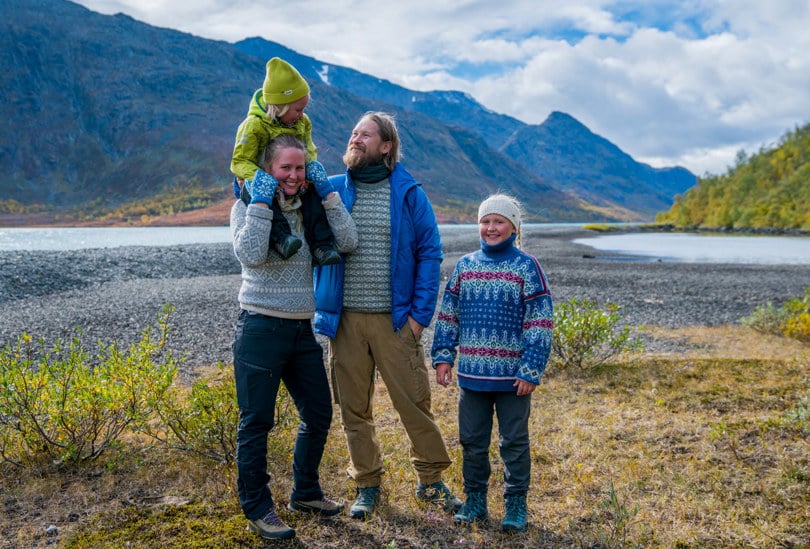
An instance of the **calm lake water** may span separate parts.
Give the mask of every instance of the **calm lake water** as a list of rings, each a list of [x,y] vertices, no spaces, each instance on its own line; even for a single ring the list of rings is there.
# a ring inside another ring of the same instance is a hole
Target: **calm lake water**
[[[650,261],[672,261],[698,263],[781,264],[810,264],[810,237],[693,234],[689,233],[630,233],[626,234],[610,234],[578,239],[574,241],[594,248],[596,256],[600,250],[620,254],[616,259]],[[228,226],[211,227],[139,227],[117,228],[0,228],[0,251],[21,250],[66,250],[141,245],[167,245],[230,242],[230,231]],[[476,231],[475,225],[443,225],[441,231]],[[581,224],[537,224],[531,226],[556,230],[563,227],[579,228]]]
[[[574,240],[574,242],[592,247],[597,250],[621,254],[621,257],[605,259],[660,261],[699,263],[772,264],[810,264],[810,237],[742,235],[715,235],[699,233],[632,233],[628,234],[605,235]]]
[[[228,226],[215,227],[157,227],[93,228],[0,228],[0,251],[17,250],[67,250],[144,245],[154,246],[203,243],[230,242],[230,230]]]

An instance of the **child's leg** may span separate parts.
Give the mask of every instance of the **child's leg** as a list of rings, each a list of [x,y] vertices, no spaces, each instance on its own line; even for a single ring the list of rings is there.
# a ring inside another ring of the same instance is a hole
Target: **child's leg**
[[[459,427],[459,437],[463,452],[462,470],[465,493],[486,491],[491,471],[489,456],[489,449],[493,424],[494,393],[488,392],[471,391],[466,389],[460,389],[458,413]]]
[[[291,229],[289,224],[281,209],[277,199],[274,199],[271,205],[271,209],[273,212],[273,217],[270,234],[270,247],[276,250],[283,259],[287,259],[296,253],[300,248],[302,244],[301,240],[291,234]]]
[[[531,463],[529,430],[528,423],[531,406],[531,395],[519,396],[513,393],[498,393],[495,408],[498,419],[500,442],[499,448],[501,457],[504,463],[504,489],[505,495],[525,495],[529,488]]]
[[[283,241],[284,237],[291,234],[291,230],[289,224],[280,207],[277,199],[274,199],[271,205],[271,209],[273,213],[270,235],[270,242],[273,244]]]
[[[472,391],[461,388],[458,407],[459,435],[463,450],[462,470],[466,500],[461,508],[454,516],[454,522],[462,524],[488,523],[487,497],[488,491],[488,482],[491,470],[489,459],[489,449],[493,420],[494,393]]]
[[[531,395],[519,396],[513,393],[499,393],[495,406],[498,420],[500,439],[499,449],[504,465],[504,502],[505,512],[500,529],[505,532],[524,532],[528,526],[528,512],[526,496],[529,487],[531,462],[528,423],[531,405]]]
[[[316,193],[310,190],[302,196],[302,203],[301,207],[305,236],[316,264],[323,265],[337,263],[341,260],[335,248],[334,237],[321,200]]]

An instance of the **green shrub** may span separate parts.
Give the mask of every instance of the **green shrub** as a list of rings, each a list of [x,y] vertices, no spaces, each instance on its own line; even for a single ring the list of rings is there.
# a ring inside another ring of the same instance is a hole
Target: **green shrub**
[[[167,348],[170,315],[174,308],[167,304],[158,318],[157,326],[143,330],[140,341],[123,353],[116,344],[99,345],[95,356],[91,356],[77,335],[65,349],[59,339],[49,351],[42,339],[36,345],[28,334],[23,334],[14,347],[8,345],[0,351],[0,464],[21,467],[37,464],[73,465],[95,459],[128,434],[145,434],[170,448],[228,465],[236,461],[236,438],[239,416],[234,379],[230,366],[219,363],[215,371],[197,378],[190,386],[181,384],[178,378],[178,362]],[[285,387],[281,385],[276,402],[276,424],[268,443],[268,458],[287,459],[294,441],[298,418],[297,410]]]
[[[806,343],[810,343],[810,313],[802,312],[795,316],[788,319],[785,324],[785,328],[784,332],[786,336]]]
[[[187,390],[176,385],[154,404],[159,420],[150,426],[148,434],[172,448],[191,453],[220,463],[231,464],[235,462],[236,450],[236,435],[239,416],[233,374],[220,362],[215,373],[198,378]]]
[[[639,351],[644,348],[640,339],[631,339],[631,328],[627,326],[620,327],[621,318],[617,304],[607,302],[602,309],[597,303],[586,298],[579,299],[575,298],[555,306],[553,339],[551,363],[562,370],[571,367],[583,369],[597,366],[625,351]]]
[[[99,344],[96,356],[91,358],[78,334],[65,349],[59,339],[49,351],[41,339],[37,348],[28,334],[22,334],[15,346],[5,345],[0,354],[0,462],[19,466],[36,463],[50,463],[72,465],[96,459],[109,447],[119,442],[123,432],[143,426],[152,413],[151,403],[162,398],[176,376],[177,362],[166,347],[170,309],[167,305],[158,319],[158,326],[144,329],[139,342],[132,345],[127,352],[122,352],[115,343],[108,345]],[[153,330],[158,332],[157,341],[153,337]]]
[[[153,405],[156,411],[156,418],[146,431],[148,435],[169,448],[226,465],[235,464],[239,412],[232,366],[219,363],[215,370],[201,376],[188,387],[175,383],[161,398],[156,400]],[[293,445],[299,420],[297,409],[285,386],[281,384],[276,399],[276,421],[268,441],[268,459],[287,460]]]
[[[752,314],[741,319],[741,323],[763,333],[786,336],[810,344],[810,287],[806,287],[803,297],[793,297],[781,307],[777,308],[770,302],[763,306],[756,307]]]
[[[774,335],[782,335],[782,329],[788,317],[787,311],[782,308],[778,308],[770,302],[764,305],[756,307],[754,311],[748,316],[741,319],[741,323],[746,326],[750,327],[757,331]]]
[[[787,423],[795,424],[805,429],[810,430],[810,389],[800,400],[795,407],[785,412],[784,419]]]

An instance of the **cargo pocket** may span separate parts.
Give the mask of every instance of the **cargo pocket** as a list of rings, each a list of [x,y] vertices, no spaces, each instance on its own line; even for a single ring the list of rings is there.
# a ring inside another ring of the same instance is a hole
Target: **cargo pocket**
[[[424,351],[421,340],[416,338],[411,328],[410,323],[406,323],[400,332],[401,342],[407,350],[406,356],[408,357],[409,368],[411,375],[414,401],[420,403],[426,402],[429,408],[431,395],[430,390],[430,384]]]

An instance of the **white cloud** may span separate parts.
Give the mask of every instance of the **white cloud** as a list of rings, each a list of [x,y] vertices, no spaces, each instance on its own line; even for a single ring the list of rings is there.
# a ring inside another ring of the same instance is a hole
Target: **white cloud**
[[[452,89],[467,92],[491,110],[510,115],[529,123],[540,123],[554,110],[568,113],[639,160],[658,166],[681,164],[698,174],[724,172],[741,148],[750,153],[777,141],[783,133],[808,121],[810,111],[810,4],[788,0],[757,2],[750,0],[631,1],[583,0],[563,5],[549,0],[503,0],[494,6],[491,0],[380,2],[368,0],[318,0],[265,4],[240,0],[204,0],[194,3],[165,0],[79,0],[85,6],[103,13],[123,12],[150,24],[182,30],[204,37],[232,41],[257,35],[326,62],[343,65],[417,90]]]

